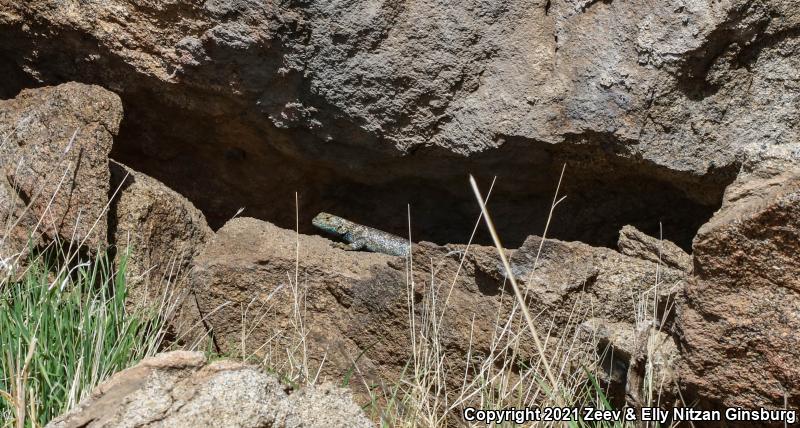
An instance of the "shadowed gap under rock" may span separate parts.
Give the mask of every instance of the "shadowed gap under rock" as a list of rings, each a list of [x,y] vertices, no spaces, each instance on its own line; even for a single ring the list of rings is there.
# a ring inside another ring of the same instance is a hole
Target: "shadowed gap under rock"
[[[217,122],[193,117],[191,112],[171,112],[168,123],[154,117],[156,109],[138,109],[136,97],[127,99],[126,116],[112,156],[119,160],[155,177],[187,196],[206,214],[212,227],[219,228],[242,207],[242,215],[260,218],[287,229],[295,229],[295,192],[299,193],[299,227],[301,233],[320,233],[311,226],[311,219],[322,210],[405,237],[409,234],[408,213],[410,205],[412,240],[440,243],[467,243],[480,211],[468,184],[468,174],[474,174],[486,193],[494,176],[498,178],[488,205],[506,247],[518,247],[529,234],[542,234],[563,164],[567,165],[560,193],[567,198],[556,208],[548,236],[614,248],[620,228],[628,223],[656,237],[662,236],[689,250],[694,233],[716,210],[728,177],[706,182],[702,201],[690,196],[667,180],[682,180],[648,165],[619,157],[604,136],[575,136],[576,141],[555,145],[509,137],[499,149],[465,159],[436,149],[424,149],[403,157],[321,141],[301,130],[262,129],[246,120]],[[482,223],[474,242],[486,244],[491,240]],[[274,147],[294,146],[285,152]]]

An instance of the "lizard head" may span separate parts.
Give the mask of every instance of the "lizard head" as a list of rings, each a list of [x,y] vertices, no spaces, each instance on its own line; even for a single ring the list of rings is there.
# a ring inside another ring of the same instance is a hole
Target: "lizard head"
[[[343,236],[347,231],[343,219],[334,215],[325,212],[321,212],[313,218],[312,223],[314,226],[324,231],[337,236]]]

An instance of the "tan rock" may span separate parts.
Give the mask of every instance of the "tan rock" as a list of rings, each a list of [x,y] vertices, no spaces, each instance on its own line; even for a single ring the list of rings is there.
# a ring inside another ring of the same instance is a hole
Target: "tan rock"
[[[678,324],[683,334],[682,347],[689,383],[695,393],[709,402],[728,406],[784,408],[785,399],[790,407],[797,407],[800,402],[800,349],[797,345],[797,333],[800,328],[800,171],[795,167],[772,176],[755,174],[744,176],[727,190],[723,207],[699,232],[694,243],[694,277],[686,288],[685,299],[679,310]]]
[[[247,355],[268,345],[272,349],[291,349],[297,351],[302,328],[308,329],[307,354],[312,373],[324,360],[323,379],[341,382],[343,374],[350,368],[360,351],[354,340],[369,341],[373,334],[358,340],[359,331],[351,323],[350,306],[361,305],[364,312],[400,310],[405,304],[405,288],[393,278],[372,291],[369,283],[372,269],[384,269],[392,257],[380,254],[332,250],[329,240],[315,236],[300,235],[259,220],[248,218],[236,218],[218,231],[195,260],[191,285],[195,292],[200,310],[220,352]],[[382,347],[391,352],[398,346],[387,342],[394,340],[403,343],[406,331],[386,331]],[[374,297],[382,295],[381,302],[367,308],[356,302],[363,299],[362,292]],[[374,374],[375,367],[368,358],[360,366],[363,371]],[[285,360],[269,362],[278,371],[286,369]],[[306,309],[303,328],[297,313],[303,302]],[[298,362],[304,359],[299,353],[292,353]],[[242,333],[247,333],[243,344]]]
[[[223,226],[196,259],[192,277],[199,304],[221,352],[255,354],[257,358],[286,356],[289,348],[295,361],[303,361],[297,349],[307,349],[309,370],[314,374],[322,363],[321,378],[337,382],[358,363],[350,385],[366,397],[363,386],[395,382],[412,355],[410,312],[418,329],[431,317],[430,301],[441,318],[436,339],[460,368],[468,352],[475,358],[491,354],[492,342],[497,333],[497,321],[509,316],[512,300],[504,283],[505,277],[494,247],[470,246],[462,266],[460,260],[466,248],[462,245],[439,246],[423,243],[414,246],[413,288],[409,285],[406,258],[371,253],[346,251],[332,247],[331,241],[315,236],[300,235],[259,220],[240,217]],[[521,249],[512,252],[512,266],[528,293],[531,310],[540,315],[536,322],[540,332],[549,332],[553,339],[572,336],[576,324],[592,316],[629,324],[636,323],[636,304],[655,283],[657,266],[651,262],[630,258],[610,249],[556,241],[546,241],[536,272],[531,277],[530,269],[541,239],[532,236]],[[680,283],[685,275],[680,271],[661,268],[665,289]],[[458,391],[463,381],[463,370],[453,369],[444,375],[451,390]],[[519,350],[522,360],[534,358],[535,349],[527,346]],[[300,347],[298,326],[302,326],[306,341]],[[286,361],[272,361],[280,369]],[[410,297],[414,302],[414,312],[409,310]]]
[[[599,379],[612,388],[611,399],[616,399],[620,405],[626,403],[638,406],[661,406],[667,408],[680,404],[678,392],[679,381],[678,372],[680,357],[674,338],[649,322],[636,325],[629,323],[610,323],[602,319],[592,318],[579,325],[579,342],[594,345],[595,360],[589,360],[588,368],[598,375]]]
[[[190,201],[160,182],[142,173],[133,170],[122,164],[111,161],[111,189],[116,194],[113,204],[113,239],[118,248],[118,260],[127,248],[130,252],[127,265],[130,280],[134,285],[147,281],[154,283],[171,280],[181,274],[185,274],[190,266],[192,258],[200,252],[204,244],[213,234],[203,215]]]
[[[691,272],[692,262],[691,256],[689,255],[679,247],[670,241],[652,237],[644,233],[632,226],[628,225],[620,229],[618,244],[618,248],[620,252],[629,256],[658,263],[663,263],[665,266],[687,272]]]
[[[204,332],[193,296],[185,281],[193,258],[202,250],[204,244],[213,234],[201,212],[188,200],[159,181],[111,160],[111,190],[115,195],[111,209],[111,228],[113,242],[116,246],[116,261],[118,265],[125,257],[129,302],[131,306],[163,306],[168,313],[175,313],[172,328],[187,334],[180,340],[192,346]]]
[[[0,178],[0,228],[0,258],[2,262],[0,268],[0,274],[9,274],[18,269],[28,251],[28,241],[38,242],[39,234],[33,231],[35,224],[32,217],[24,214],[25,205],[19,196],[4,178]],[[28,231],[34,232],[32,237]]]
[[[107,211],[109,184],[108,155],[122,116],[122,106],[118,96],[100,87],[69,83],[60,86],[22,91],[16,99],[0,101],[0,134],[4,137],[0,149],[3,177],[27,207],[20,215],[26,216],[19,223],[24,226],[34,226],[41,220],[35,235],[40,233],[47,239],[58,239],[95,250],[107,244]],[[15,230],[16,235],[27,235],[31,230]]]
[[[145,359],[136,366],[118,373],[98,387],[89,398],[81,402],[77,407],[49,423],[48,428],[71,428],[132,427],[173,428],[226,427],[238,428],[277,427],[369,427],[373,426],[360,409],[343,390],[327,385],[320,387],[309,386],[289,395],[277,379],[252,366],[229,360],[224,360],[208,363],[202,353],[176,351]]]
[[[637,318],[635,308],[639,305],[645,305],[651,308],[653,304],[658,305],[657,316],[660,323],[671,324],[675,292],[683,286],[686,278],[685,272],[668,268],[656,269],[657,265],[653,262],[627,256],[607,248],[594,247],[578,242],[564,242],[556,240],[547,240],[541,246],[541,238],[531,235],[511,257],[512,268],[528,289],[536,292],[537,298],[550,303],[553,313],[559,313],[576,304],[584,305],[595,304],[600,305],[593,309],[596,316],[611,322],[623,321],[631,324],[642,320]],[[531,269],[535,264],[537,269],[531,275]]]

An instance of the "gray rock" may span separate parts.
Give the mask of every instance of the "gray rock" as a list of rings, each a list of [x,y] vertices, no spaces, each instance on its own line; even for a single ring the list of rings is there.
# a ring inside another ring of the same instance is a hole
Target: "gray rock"
[[[320,386],[302,388],[292,393],[289,397],[290,410],[286,417],[285,427],[290,428],[335,427],[349,427],[353,426],[368,427],[374,426],[365,416],[363,411],[353,401],[352,394],[347,390],[328,383]]]
[[[361,410],[343,390],[327,385],[321,387],[309,386],[290,394],[285,393],[285,387],[274,377],[255,367],[228,360],[222,360],[208,363],[202,353],[174,351],[146,359],[137,365],[114,375],[100,386],[74,409],[50,422],[47,428],[153,427],[173,427],[177,428],[218,427],[254,428],[267,427],[373,427],[373,423],[366,418]]]
[[[309,216],[335,205],[351,211],[336,213],[357,220],[362,211],[402,232],[403,223],[391,223],[405,203],[448,197],[445,206],[474,202],[463,192],[465,172],[502,176],[496,195],[531,202],[494,210],[534,218],[547,215],[539,209],[543,195],[549,196],[562,163],[570,165],[566,187],[571,196],[552,232],[565,239],[610,244],[621,226],[632,223],[652,234],[660,218],[669,215],[664,234],[686,248],[699,225],[713,212],[742,162],[759,161],[762,152],[779,153],[789,162],[799,163],[798,8],[793,0],[690,2],[539,0],[396,2],[376,0],[274,1],[213,0],[200,3],[166,2],[84,1],[78,14],[67,3],[54,0],[0,1],[0,7],[0,56],[15,77],[0,92],[11,93],[33,82],[60,82],[66,79],[97,81],[125,96],[129,127],[120,142],[120,160],[173,186],[207,212],[215,228],[245,205],[249,214],[289,228],[294,224],[293,189],[303,189],[301,216]],[[427,206],[417,222],[430,240],[455,242]],[[460,218],[458,209],[449,220],[457,232],[468,230],[471,218]],[[515,246],[534,231],[514,226]],[[375,192],[368,198],[352,197],[364,194],[364,182]]]
[[[680,405],[678,389],[680,356],[674,337],[658,328],[654,328],[653,323],[645,322],[638,325],[627,323],[612,323],[601,319],[593,318],[582,323],[578,329],[579,342],[584,346],[589,345],[593,347],[589,352],[586,368],[597,375],[598,379],[608,385],[614,393],[609,394],[612,400],[623,396],[627,398],[628,404],[649,406],[658,405],[666,408]],[[654,401],[647,402],[648,397]]]

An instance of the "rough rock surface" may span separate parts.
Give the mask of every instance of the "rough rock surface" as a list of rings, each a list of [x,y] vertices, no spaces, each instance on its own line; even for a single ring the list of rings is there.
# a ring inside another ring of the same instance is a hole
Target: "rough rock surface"
[[[118,373],[102,384],[85,400],[72,410],[49,423],[48,428],[153,427],[178,428],[219,427],[249,428],[276,427],[294,428],[309,427],[374,427],[346,391],[328,385],[320,387],[310,386],[289,394],[277,379],[254,367],[227,360],[208,363],[202,353],[175,351],[146,359],[136,366]]]
[[[694,277],[685,290],[685,301],[680,305],[678,322],[682,335],[682,353],[687,366],[687,378],[698,394],[712,405],[783,408],[786,399],[790,408],[800,406],[800,350],[797,346],[797,333],[800,329],[800,209],[800,169],[795,167],[773,175],[756,172],[743,177],[727,190],[723,207],[699,232],[694,244]]]
[[[646,1],[616,2],[515,0],[488,5],[478,2],[413,3],[403,6],[354,0],[342,2],[262,3],[219,0],[196,5],[183,3],[86,2],[78,15],[66,3],[50,0],[19,2],[3,1],[2,21],[8,33],[46,48],[48,38],[71,31],[87,37],[97,53],[80,58],[70,71],[108,79],[126,67],[144,79],[148,77],[193,89],[210,82],[208,90],[251,103],[278,129],[297,128],[344,142],[359,133],[363,141],[351,141],[372,150],[389,149],[404,151],[431,144],[455,153],[474,153],[503,144],[502,136],[561,143],[567,134],[581,135],[592,132],[608,135],[623,144],[643,143],[627,150],[674,171],[692,171],[700,176],[731,164],[736,149],[748,145],[754,135],[735,133],[763,118],[775,126],[772,133],[756,135],[773,143],[789,143],[796,132],[787,119],[796,115],[795,60],[790,54],[797,46],[795,33],[800,25],[793,0],[699,2],[691,4],[655,4]],[[41,68],[44,54],[17,50],[13,54],[31,78],[45,79],[65,66],[57,62]],[[701,110],[722,109],[731,98],[742,102],[716,117]],[[750,93],[740,93],[738,84],[754,79]],[[759,101],[763,117],[746,108]],[[704,134],[704,125],[716,129],[720,136]],[[44,24],[51,26],[46,34],[35,33]],[[116,86],[127,91],[129,82],[122,80]],[[109,63],[117,66],[103,72],[98,68]],[[782,109],[777,116],[766,106]],[[696,112],[695,120],[679,123]]]
[[[9,231],[16,243],[24,246],[30,232],[50,240],[58,239],[95,250],[107,244],[107,209],[110,177],[108,159],[113,137],[118,131],[122,115],[122,105],[118,96],[100,87],[71,83],[55,87],[24,91],[14,100],[0,101],[0,134],[2,141],[0,156],[4,194],[8,195],[10,188],[17,194],[3,199],[12,201],[11,211],[17,212],[12,217],[21,218],[16,229]],[[31,228],[40,222],[36,232]],[[37,236],[33,236],[34,244],[38,244]]]
[[[24,215],[25,205],[19,196],[5,179],[0,179],[0,221],[2,225],[0,244],[0,275],[11,273],[16,270],[21,260],[28,251],[28,238],[38,240],[38,233],[31,236],[25,231],[32,231],[35,225],[31,216]]]
[[[165,307],[166,312],[175,315],[170,327],[185,334],[174,338],[191,346],[199,340],[203,329],[192,293],[185,281],[193,260],[213,234],[201,212],[188,200],[159,181],[112,160],[110,164],[111,172],[111,191],[114,196],[110,209],[110,238],[116,247],[115,258],[118,266],[125,256],[126,265],[128,300],[130,305]]]
[[[464,179],[468,172],[482,178],[500,176],[489,207],[508,246],[524,246],[511,257],[534,302],[562,327],[573,318],[565,309],[577,303],[594,303],[604,321],[633,323],[634,296],[655,284],[651,262],[580,244],[548,242],[536,273],[529,273],[539,241],[527,236],[542,231],[561,165],[569,165],[561,190],[569,196],[558,209],[549,233],[561,239],[613,246],[622,227],[629,224],[653,237],[663,224],[665,237],[687,251],[696,232],[720,205],[726,187],[741,175],[725,195],[723,208],[704,226],[694,244],[694,280],[682,291],[686,257],[673,247],[655,301],[669,326],[669,302],[676,293],[685,293],[681,318],[682,344],[693,388],[712,404],[775,405],[798,402],[797,356],[793,340],[797,330],[796,173],[800,158],[800,10],[796,0],[645,1],[543,0],[456,1],[290,0],[127,1],[0,0],[0,98],[14,97],[21,89],[73,80],[101,85],[121,94],[127,113],[113,157],[168,184],[203,209],[213,227],[219,227],[238,210],[292,229],[299,214],[301,232],[310,231],[310,217],[325,210],[405,237],[410,203],[414,241],[465,242],[477,209]],[[200,257],[194,285],[220,350],[241,343],[242,320],[256,327],[247,348],[257,349],[280,331],[297,327],[290,291],[308,283],[312,347],[329,352],[331,371],[348,369],[354,356],[367,349],[364,365],[378,371],[407,361],[405,270],[401,259],[329,251],[325,240],[301,236],[249,219],[228,224]],[[64,157],[75,164],[83,218],[97,210],[102,190],[81,188],[79,183],[109,183],[101,167],[121,114],[119,99],[95,88],[72,85],[37,92],[26,91],[15,101],[0,101],[4,140],[21,107],[41,94],[67,92],[53,104],[77,115],[63,124],[47,119],[28,129],[30,141],[51,141],[41,152],[43,165],[9,170],[10,160],[40,146],[19,139],[1,146],[5,183],[0,183],[0,197],[18,217],[35,181],[54,170],[76,123],[88,126]],[[451,296],[455,315],[447,320],[449,351],[461,354],[471,317],[490,327],[504,296],[503,276],[490,249],[475,247]],[[459,246],[420,246],[417,257],[442,262],[440,271],[422,262],[411,297],[424,296],[432,278],[457,271]],[[61,199],[42,227],[47,237],[88,233],[61,227],[78,218],[77,206]],[[621,250],[652,261],[653,242],[637,233],[622,237]],[[275,302],[284,313],[263,322],[250,311]],[[87,245],[103,244],[105,220]],[[35,225],[36,203],[22,223]],[[295,259],[294,238],[307,258]],[[386,347],[373,348],[374,337],[382,337]],[[478,339],[491,336],[489,329],[476,332]]]
[[[119,163],[111,161],[111,189],[116,195],[113,201],[113,240],[118,248],[118,259],[129,249],[128,266],[129,279],[137,284],[146,281],[154,284],[171,280],[180,275],[187,273],[193,257],[199,253],[203,245],[213,234],[201,212],[182,196],[158,181],[142,173],[133,170]]]
[[[501,175],[496,195],[517,199],[507,207],[497,203],[494,209],[537,221],[501,223],[511,246],[517,246],[528,234],[541,232],[546,203],[563,162],[570,164],[565,188],[571,195],[552,230],[557,236],[611,245],[620,227],[631,223],[653,235],[663,219],[665,236],[687,248],[695,231],[712,213],[742,159],[758,159],[780,146],[788,158],[798,161],[799,14],[795,0],[734,0],[690,2],[538,0],[400,2],[359,0],[329,1],[280,1],[132,2],[123,0],[71,2],[1,0],[0,5],[0,62],[8,77],[0,93],[12,97],[21,87],[72,80],[102,84],[123,95],[129,114],[114,157],[165,182],[198,204],[216,228],[244,205],[250,214],[290,228],[294,225],[293,192],[300,189],[304,221],[324,209],[398,233],[404,231],[403,209],[409,201],[420,208],[416,223],[424,239],[454,242],[453,233],[468,230],[473,213],[425,206],[427,200],[441,201],[443,206],[473,206],[463,178],[468,171],[484,176]]]
[[[644,233],[632,226],[628,225],[621,229],[617,245],[620,252],[629,256],[651,261],[657,263],[662,263],[669,267],[687,272],[691,271],[692,265],[692,257],[676,245],[669,241],[652,237]]]
[[[381,254],[346,251],[331,246],[332,242],[316,236],[300,235],[259,220],[242,218],[230,221],[215,236],[196,259],[192,282],[202,314],[206,316],[215,342],[221,352],[263,353],[267,345],[274,355],[287,355],[283,349],[297,349],[299,324],[304,328],[311,372],[315,373],[324,358],[321,374],[326,380],[339,381],[357,359],[358,370],[350,384],[359,389],[362,376],[369,385],[395,379],[409,360],[412,347],[409,320],[409,296],[413,296],[417,326],[424,324],[426,302],[437,301],[437,312],[443,321],[439,335],[443,350],[456,361],[463,361],[469,350],[474,357],[489,355],[499,318],[508,317],[512,302],[504,285],[505,277],[494,247],[470,246],[463,266],[458,270],[464,245],[441,247],[425,243],[414,246],[413,290],[409,285],[405,259]],[[542,315],[538,318],[540,332],[550,331],[556,341],[563,333],[569,336],[579,322],[592,317],[635,325],[637,304],[655,283],[657,264],[632,258],[605,248],[594,248],[584,244],[546,241],[535,274],[529,274],[541,239],[531,236],[523,247],[512,252],[513,269],[528,292],[532,310]],[[663,288],[677,287],[686,275],[678,270],[662,269]],[[449,385],[458,391],[464,374],[455,370],[447,373]],[[524,346],[522,358],[532,357],[533,348]],[[305,314],[302,324],[297,313]]]
[[[600,379],[610,386],[609,399],[616,401],[618,405],[654,406],[658,405],[665,408],[681,405],[677,389],[680,384],[679,369],[680,355],[674,338],[666,332],[654,327],[653,323],[643,323],[639,326],[622,322],[610,323],[602,319],[592,318],[580,324],[578,336],[581,343],[592,344],[597,355],[595,371]],[[652,402],[646,401],[649,385],[645,382],[647,371],[653,384]]]

